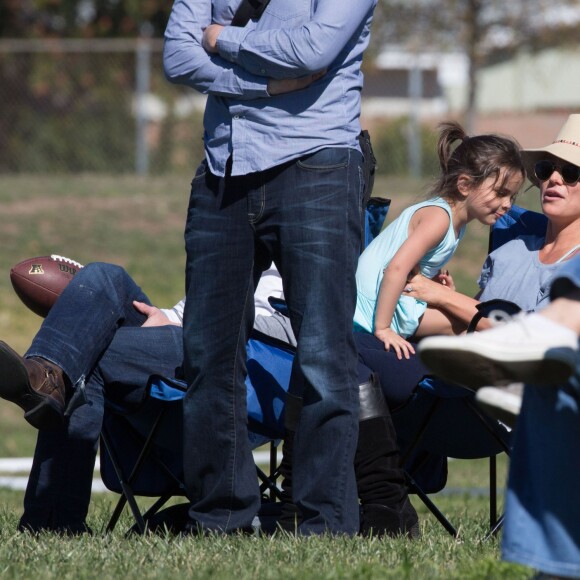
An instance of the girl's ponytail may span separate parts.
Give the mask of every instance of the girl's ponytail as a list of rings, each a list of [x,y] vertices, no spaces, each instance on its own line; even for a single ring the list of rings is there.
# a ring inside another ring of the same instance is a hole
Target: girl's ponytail
[[[449,121],[439,125],[439,136],[437,144],[437,149],[441,174],[429,190],[429,197],[439,196],[451,202],[461,198],[457,188],[458,179],[460,175],[466,175],[475,189],[488,178],[494,176],[499,179],[501,169],[506,168],[505,178],[507,179],[516,173],[525,176],[525,171],[520,152],[520,146],[513,138],[496,134],[487,134],[468,137],[460,123]]]

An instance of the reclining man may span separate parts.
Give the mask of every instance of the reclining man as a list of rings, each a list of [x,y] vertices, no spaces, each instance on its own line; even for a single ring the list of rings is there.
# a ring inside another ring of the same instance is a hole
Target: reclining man
[[[51,310],[23,359],[4,343],[0,342],[0,396],[17,404],[25,411],[28,421],[40,429],[31,473],[24,500],[24,512],[18,529],[36,532],[42,530],[76,534],[89,531],[86,523],[96,454],[106,400],[139,403],[151,373],[179,379],[183,354],[181,320],[183,302],[168,310],[154,308],[147,297],[122,267],[94,262],[80,270]],[[409,503],[399,460],[394,431],[388,431],[379,451],[369,448],[363,453],[357,451],[357,462],[361,479],[367,482],[361,496],[379,505],[387,514],[367,521],[377,533],[406,534],[410,525],[401,523],[397,511],[390,512],[387,504],[392,501],[407,503],[406,516],[416,528],[418,518]],[[294,339],[288,324],[282,316],[272,311],[266,297],[282,295],[281,279],[273,268],[264,272],[256,292],[256,329],[291,343]],[[367,431],[374,424],[373,433],[382,433],[383,425],[392,424],[379,390],[369,383],[366,397],[375,402],[360,406],[366,414],[362,423]]]

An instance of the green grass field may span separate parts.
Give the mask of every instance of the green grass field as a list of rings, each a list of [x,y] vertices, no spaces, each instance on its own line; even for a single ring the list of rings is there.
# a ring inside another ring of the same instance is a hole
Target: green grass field
[[[469,490],[487,487],[486,461],[455,461],[450,464],[450,477],[447,488],[458,492],[438,498],[444,510],[460,524],[461,540],[453,540],[414,499],[421,516],[423,539],[413,544],[403,540],[259,538],[193,539],[152,537],[125,539],[120,531],[104,538],[101,533],[110,513],[114,494],[97,494],[88,519],[96,535],[73,539],[45,536],[36,538],[14,532],[22,506],[22,492],[0,490],[0,574],[5,577],[114,578],[155,578],[181,575],[207,578],[383,578],[529,578],[529,570],[499,562],[498,541],[481,542],[485,534],[487,498],[471,494]],[[145,178],[82,175],[55,177],[0,177],[0,215],[4,216],[0,236],[0,338],[23,353],[42,320],[27,310],[12,291],[8,274],[10,266],[24,258],[55,253],[83,262],[106,261],[123,265],[159,306],[170,306],[182,296],[184,255],[182,234],[188,199],[190,175]],[[476,279],[486,253],[488,230],[474,223],[449,267],[459,288],[470,295],[476,292]],[[12,405],[0,402],[0,457],[32,456],[36,432],[22,420],[20,411]],[[378,178],[375,191],[393,199],[389,220],[408,204],[423,196],[425,184],[407,180]],[[535,207],[534,193],[527,193],[520,204]],[[505,459],[500,472],[505,474]]]
[[[408,579],[454,578],[493,579],[497,578],[524,579],[532,577],[530,571],[522,567],[500,562],[498,538],[482,542],[486,532],[487,498],[466,493],[436,498],[438,504],[459,526],[461,536],[459,540],[452,539],[426,510],[413,498],[421,519],[422,540],[411,542],[405,539],[319,538],[295,538],[285,535],[269,537],[188,538],[169,536],[125,537],[124,532],[132,522],[125,516],[112,534],[104,535],[102,531],[110,515],[114,498],[111,494],[99,494],[94,497],[89,519],[95,535],[64,539],[49,533],[35,536],[15,532],[23,493],[0,490],[0,575],[10,578],[167,578],[178,577],[240,579],[381,578]]]

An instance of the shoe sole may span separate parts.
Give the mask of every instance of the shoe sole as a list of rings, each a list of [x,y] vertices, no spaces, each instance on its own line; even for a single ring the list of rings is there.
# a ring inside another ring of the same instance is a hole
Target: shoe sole
[[[63,422],[63,411],[58,403],[48,396],[44,397],[34,392],[30,384],[26,369],[19,360],[20,356],[5,343],[0,341],[0,397],[5,399],[17,405],[24,410],[24,417],[27,422],[37,429],[54,430],[62,426]]]
[[[476,401],[479,407],[487,414],[493,418],[498,420],[513,429],[515,425],[520,412],[522,399],[520,397],[510,396],[509,394],[501,395],[497,393],[495,388],[484,388],[479,391],[476,396]]]
[[[552,349],[546,352],[539,353],[535,361],[527,352],[525,357],[518,353],[495,352],[490,354],[478,353],[471,350],[462,350],[460,346],[454,345],[452,362],[449,357],[450,349],[444,346],[439,348],[435,346],[420,351],[421,360],[438,376],[448,381],[475,389],[485,386],[502,386],[516,382],[520,382],[541,385],[560,385],[566,383],[575,370],[575,352],[571,349]]]

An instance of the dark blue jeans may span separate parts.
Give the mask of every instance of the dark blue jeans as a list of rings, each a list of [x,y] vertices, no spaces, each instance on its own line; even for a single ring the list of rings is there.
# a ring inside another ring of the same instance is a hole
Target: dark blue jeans
[[[83,531],[90,500],[93,472],[104,409],[104,400],[126,404],[141,400],[150,374],[158,373],[174,376],[182,361],[182,328],[174,326],[140,327],[146,318],[132,307],[132,300],[149,302],[146,296],[121,267],[94,262],[78,272],[44,321],[25,356],[41,356],[61,366],[73,385],[85,380],[88,403],[75,409],[60,431],[39,431],[32,469],[25,496],[21,526],[34,530],[44,529],[77,532]]]
[[[360,152],[334,147],[270,170],[246,176],[219,178],[211,174],[203,162],[193,180],[185,236],[187,255],[187,299],[184,317],[184,366],[190,386],[184,402],[184,467],[192,522],[204,528],[226,532],[249,527],[259,508],[259,491],[248,438],[245,385],[245,346],[254,318],[253,294],[256,276],[273,260],[281,273],[293,331],[298,338],[297,355],[291,390],[303,397],[304,404],[295,438],[293,464],[294,499],[305,519],[299,531],[304,534],[359,532],[357,494],[353,465],[358,429],[357,361],[352,329],[356,290],[354,277],[360,242],[362,178]]]
[[[386,401],[391,411],[396,409],[407,401],[413,392],[416,386],[425,376],[429,374],[429,370],[423,365],[417,355],[411,355],[409,359],[404,358],[399,360],[393,350],[386,351],[383,342],[370,333],[362,332],[354,332],[355,342],[357,346],[359,362],[359,384],[367,380],[371,371],[377,374]]]

